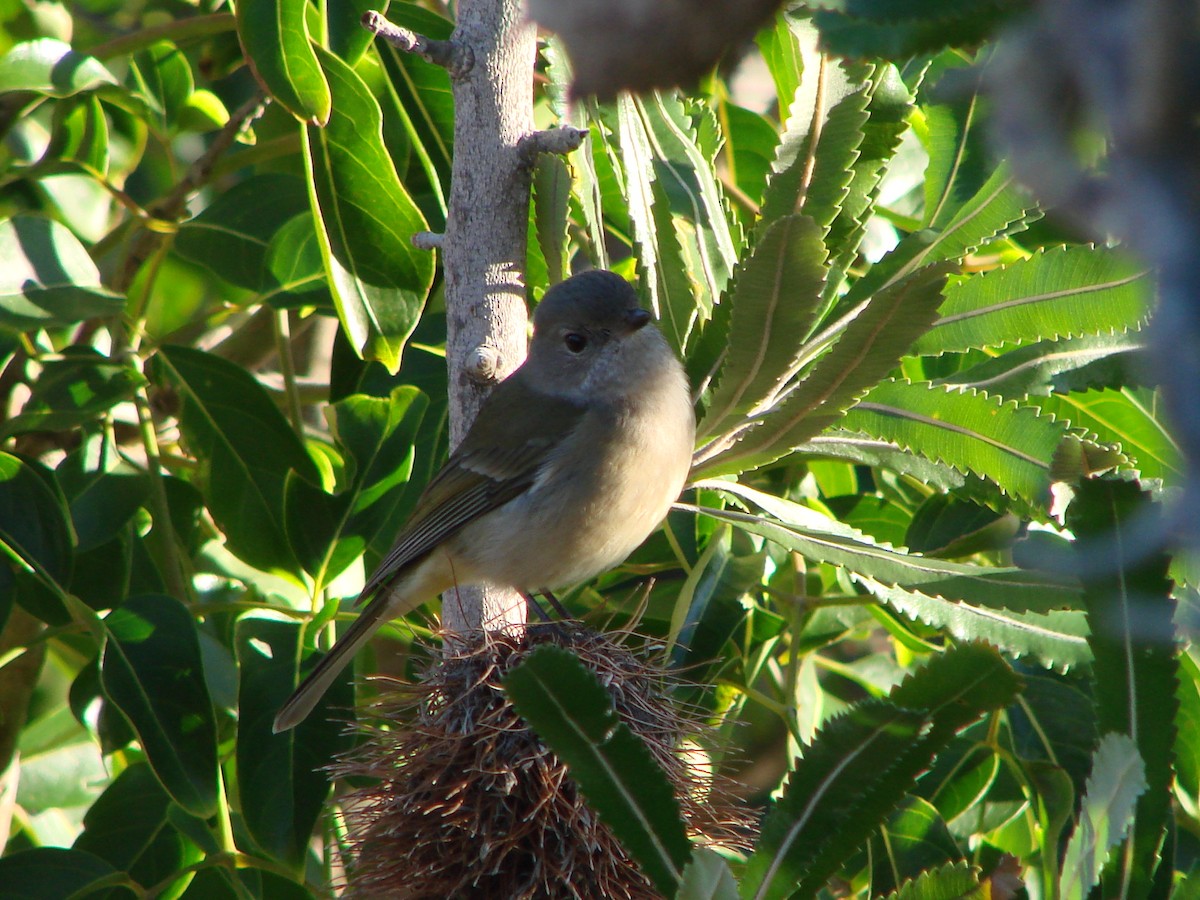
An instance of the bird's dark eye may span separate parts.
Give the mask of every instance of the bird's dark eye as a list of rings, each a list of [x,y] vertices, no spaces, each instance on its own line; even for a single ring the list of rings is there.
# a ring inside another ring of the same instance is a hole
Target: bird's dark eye
[[[564,342],[568,350],[573,354],[579,354],[587,347],[588,341],[587,337],[582,334],[572,332],[568,333],[564,336]]]

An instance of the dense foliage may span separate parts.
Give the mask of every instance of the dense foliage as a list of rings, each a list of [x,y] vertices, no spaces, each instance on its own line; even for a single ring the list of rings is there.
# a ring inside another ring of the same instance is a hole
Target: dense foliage
[[[711,761],[742,780],[765,814],[760,843],[747,861],[689,849],[681,822],[641,806],[655,774],[596,788],[628,795],[612,826],[646,825],[662,837],[632,850],[665,893],[727,897],[838,896],[1009,896],[1018,874],[1032,897],[1084,897],[1103,879],[1103,897],[1191,896],[1200,822],[1200,667],[1181,637],[1193,608],[1187,566],[1140,540],[1183,471],[1152,386],[1138,376],[1153,288],[1144,266],[1115,247],[1083,244],[1051,222],[988,151],[987,36],[1021,4],[968,2],[939,19],[932,3],[878,2],[785,10],[755,41],[770,96],[752,109],[743,71],[713,74],[698,89],[568,103],[569,63],[552,38],[539,55],[537,119],[588,129],[582,150],[536,163],[526,271],[531,303],[575,265],[605,265],[633,278],[690,371],[700,424],[693,484],[667,522],[624,566],[562,598],[595,625],[634,629],[689,680],[681,696],[723,724]],[[412,248],[411,234],[444,227],[454,130],[448,75],[425,60],[372,44],[353,5],[285,0],[227,7],[94,2],[9,4],[0,11],[0,439],[0,623],[0,761],[10,762],[0,883],[24,896],[304,897],[322,894],[339,873],[344,833],[323,767],[352,741],[329,715],[378,690],[347,676],[297,731],[274,736],[269,723],[314,647],[327,645],[351,597],[446,452],[445,320],[434,253]],[[510,687],[551,741],[554,687],[572,684],[580,723],[603,714],[604,696],[560,652],[532,661]],[[433,606],[388,630],[361,669],[417,677],[434,647]],[[420,5],[395,2],[387,17],[431,37],[447,37],[453,25]],[[565,760],[610,751],[602,734],[562,748]]]

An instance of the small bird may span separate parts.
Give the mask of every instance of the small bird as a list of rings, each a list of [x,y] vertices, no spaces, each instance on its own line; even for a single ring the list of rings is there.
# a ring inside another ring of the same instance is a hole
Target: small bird
[[[290,729],[305,719],[335,678],[380,626],[454,586],[485,583],[531,592],[549,590],[584,581],[619,563],[657,527],[681,491],[689,471],[694,443],[695,417],[685,370],[628,283],[610,271],[591,269],[551,287],[535,310],[533,335],[526,361],[491,392],[462,442],[425,489],[389,553],[367,581],[356,602],[372,600],[277,713],[274,732]]]

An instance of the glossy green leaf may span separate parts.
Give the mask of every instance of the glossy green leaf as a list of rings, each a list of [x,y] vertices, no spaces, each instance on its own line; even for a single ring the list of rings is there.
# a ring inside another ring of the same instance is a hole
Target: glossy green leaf
[[[303,122],[324,125],[331,115],[332,94],[312,46],[305,13],[307,4],[304,0],[251,0],[236,5],[238,34],[253,72],[273,98]]]
[[[0,570],[0,595],[12,597],[13,573],[27,571],[53,584],[63,585],[69,577],[72,565],[74,540],[64,499],[50,479],[43,478],[31,465],[14,455],[0,452],[0,539],[3,543],[5,563]]]
[[[299,478],[289,479],[287,491],[287,528],[290,543],[308,572],[327,584],[380,536],[390,539],[401,527],[402,506],[413,471],[416,438],[428,406],[428,398],[413,386],[398,386],[387,399],[353,394],[328,408],[329,427],[345,457],[348,483],[343,491],[332,496]]]
[[[728,296],[723,301],[732,310],[726,352],[698,432],[701,436],[729,427],[778,392],[792,375],[805,336],[811,332],[818,310],[825,273],[825,250],[817,223],[802,214],[780,218],[770,226],[738,268]]]
[[[913,551],[923,554],[950,557],[968,556],[981,551],[1003,549],[1010,545],[1017,531],[1018,523],[1012,514],[1005,516],[978,504],[960,499],[950,494],[937,493],[933,495],[918,508],[912,518],[902,543]]]
[[[195,621],[183,603],[164,595],[146,595],[130,598],[104,620],[109,636],[104,650],[101,671],[105,695],[118,706],[133,727],[147,759],[164,788],[178,804],[191,814],[203,819],[215,814],[218,805],[217,732],[212,702],[203,677],[204,669]]]
[[[909,796],[904,799],[898,809],[892,813],[881,827],[874,847],[878,848],[873,857],[871,891],[874,896],[894,889],[906,880],[916,877],[924,870],[961,860],[963,855],[937,809],[933,805],[919,797]]]
[[[434,255],[411,246],[412,235],[427,228],[425,221],[400,181],[383,143],[379,107],[365,84],[344,62],[321,50],[320,61],[333,93],[334,109],[325,128],[310,126],[305,130],[305,145],[323,252],[339,316],[353,346],[364,358],[379,360],[393,372],[399,367],[402,350],[417,323],[433,279]]]
[[[1003,398],[924,383],[888,380],[874,388],[845,416],[843,426],[888,441],[963,472],[994,482],[1003,492],[1037,507],[1049,504],[1052,466],[1058,446],[1072,435],[1068,425],[1042,413],[1035,407],[1003,402]]]
[[[249,290],[262,291],[274,282],[268,270],[268,248],[277,234],[293,218],[308,211],[308,196],[302,181],[290,175],[268,173],[249,177],[220,194],[197,215],[181,224],[175,239],[174,249],[182,256],[203,266],[227,281]]]
[[[314,483],[320,482],[316,467],[281,412],[249,372],[208,353],[184,347],[170,346],[162,348],[152,362],[152,377],[157,383],[171,386],[181,400],[180,423],[186,443],[202,464],[201,486],[210,512],[226,536],[230,550],[256,567],[287,573],[296,571],[296,563],[284,535],[284,486],[289,470]]]
[[[0,327],[23,331],[67,325],[94,317],[118,315],[124,307],[124,298],[102,287],[98,269],[76,237],[64,226],[51,220],[32,216],[19,216],[0,223],[0,258],[6,261],[0,269]]]
[[[151,486],[147,474],[122,460],[108,444],[94,447],[86,446],[67,457],[58,467],[55,473],[67,498],[80,552],[90,551],[115,538],[149,496]]]
[[[52,165],[67,163],[76,165],[89,174],[99,177],[107,175],[110,159],[108,120],[99,98],[93,93],[80,98],[74,103],[61,104],[56,113],[56,123],[51,142],[43,158],[43,163]]]
[[[53,898],[88,897],[104,888],[127,881],[107,862],[91,853],[79,850],[56,847],[36,847],[15,852],[0,859],[0,881],[13,898],[36,900],[49,900]]]
[[[145,99],[152,110],[160,117],[159,123],[162,128],[174,128],[178,123],[179,117],[194,89],[194,84],[190,64],[178,47],[168,41],[157,41],[131,56],[127,85]]]
[[[394,108],[433,193],[438,217],[427,209],[426,213],[435,230],[443,228],[451,173],[454,130],[454,107],[451,82],[445,68],[426,61],[416,54],[406,53],[390,46],[377,45],[389,78],[388,90],[395,94]],[[395,24],[434,39],[444,40],[450,37],[454,26],[452,22],[415,4],[401,3],[389,6],[387,18]]]
[[[16,44],[0,59],[0,94],[15,91],[30,91],[61,98],[107,86],[115,86],[117,81],[104,65],[93,57],[72,50],[69,44],[52,38],[40,38]]]
[[[1100,879],[1102,869],[1111,849],[1121,842],[1132,823],[1137,800],[1146,790],[1145,767],[1135,743],[1125,734],[1109,733],[1103,738],[1096,750],[1092,770],[1079,814],[1079,822],[1068,843],[1061,867],[1062,874],[1057,894],[1065,900],[1084,900]]]
[[[607,691],[573,654],[560,648],[548,646],[535,650],[504,679],[505,687],[520,713],[567,765],[584,795],[660,891],[673,897],[692,852],[672,787],[641,740],[616,715]]]
[[[314,828],[326,802],[331,784],[323,768],[334,762],[335,755],[350,748],[351,740],[344,732],[344,721],[352,715],[353,685],[348,672],[322,697],[312,715],[296,728],[276,735],[272,729],[273,718],[299,682],[304,629],[300,622],[266,613],[251,613],[238,620],[235,642],[240,678],[238,698],[239,720],[236,753],[242,813],[247,827],[258,846],[274,858],[300,870]]]
[[[1149,315],[1149,283],[1145,269],[1118,251],[1084,245],[1050,248],[1005,267],[976,275],[951,277],[945,289],[945,299],[934,327],[917,341],[913,352],[932,355],[1019,342],[1087,335],[1099,335],[1140,329]]]
[[[328,35],[328,48],[337,56],[351,66],[355,66],[363,56],[375,36],[362,25],[362,15],[368,11],[376,11],[385,16],[389,11],[390,0],[349,0],[328,5],[325,12]]]
[[[278,307],[314,303],[314,293],[327,301],[329,295],[320,243],[310,211],[306,209],[282,225],[269,240],[264,259],[269,286],[262,298]]]
[[[1173,620],[1176,605],[1168,576],[1169,557],[1163,552],[1146,546],[1145,534],[1161,534],[1161,509],[1138,484],[1114,479],[1090,479],[1080,484],[1067,510],[1066,525],[1077,535],[1076,551],[1091,632],[1089,640],[1095,659],[1097,723],[1101,733],[1115,732],[1133,736],[1144,770],[1147,790],[1138,801],[1131,848],[1105,875],[1106,893],[1113,893],[1120,884],[1132,885],[1131,896],[1147,896],[1160,857],[1171,814],[1170,787],[1173,777],[1174,716],[1177,709],[1178,663]]]
[[[148,764],[139,762],[128,767],[115,778],[84,816],[84,829],[73,845],[73,849],[94,854],[143,885],[169,885],[172,877],[187,879],[182,870],[199,861],[202,856],[200,849],[171,824],[168,814],[171,802]],[[202,821],[192,820],[200,828],[208,827]]]
[[[129,365],[113,362],[93,349],[84,347],[71,347],[66,349],[60,358],[46,361],[41,373],[32,386],[32,393],[19,413],[0,426],[0,436],[4,437],[32,431],[66,431],[95,421],[105,412],[120,402],[130,399],[145,382],[145,378]]]
[[[933,321],[949,265],[943,264],[924,268],[859,304],[813,338],[805,349],[810,359],[826,347],[833,346],[809,367],[793,388],[781,392],[779,400],[733,433],[710,443],[698,452],[694,475],[708,476],[745,471],[775,461],[842,416],[857,397],[892,369],[910,344]],[[865,430],[860,424],[849,427]]]
[[[1037,401],[1040,408],[1062,420],[1096,435],[1100,441],[1118,446],[1145,479],[1162,479],[1167,485],[1178,485],[1183,478],[1184,466],[1180,450],[1162,417],[1162,401],[1157,391],[1147,388],[1124,387],[1063,395],[1057,394]]]

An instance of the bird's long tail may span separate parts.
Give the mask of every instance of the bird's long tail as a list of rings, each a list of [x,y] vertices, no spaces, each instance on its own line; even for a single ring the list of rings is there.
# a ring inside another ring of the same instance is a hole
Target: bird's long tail
[[[273,732],[278,733],[293,728],[308,716],[342,670],[351,663],[356,654],[382,624],[393,616],[387,607],[387,592],[386,588],[376,596],[298,687],[280,709],[274,721]]]

